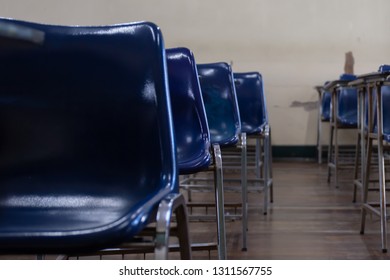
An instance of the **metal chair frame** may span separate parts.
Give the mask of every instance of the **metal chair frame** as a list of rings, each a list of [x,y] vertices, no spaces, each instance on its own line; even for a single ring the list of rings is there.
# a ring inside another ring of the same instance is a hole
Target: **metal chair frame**
[[[338,142],[339,136],[339,129],[357,129],[357,126],[351,125],[344,125],[339,121],[338,116],[339,109],[338,108],[338,91],[342,88],[347,88],[349,81],[347,80],[335,80],[325,85],[324,89],[331,92],[331,105],[330,128],[330,133],[328,153],[328,183],[330,183],[331,178],[332,170],[334,170],[334,178],[335,186],[339,188],[339,183],[338,174],[340,169],[346,168],[350,168],[354,167],[354,164],[346,163],[342,163],[339,156],[340,154],[340,146]]]
[[[368,74],[364,82],[366,87],[366,91],[368,95],[368,119],[367,123],[368,127],[367,136],[367,143],[365,162],[364,166],[363,197],[361,223],[361,229],[359,233],[364,234],[365,230],[366,214],[370,213],[374,214],[380,218],[381,246],[382,252],[386,253],[388,248],[387,237],[387,221],[389,218],[387,215],[387,208],[389,205],[386,199],[386,179],[385,166],[384,145],[383,122],[383,110],[382,95],[381,91],[383,86],[390,86],[390,82],[388,82],[388,77],[389,73]],[[378,158],[379,190],[379,202],[369,202],[368,197],[370,178],[373,148],[374,146],[374,140],[376,143]]]

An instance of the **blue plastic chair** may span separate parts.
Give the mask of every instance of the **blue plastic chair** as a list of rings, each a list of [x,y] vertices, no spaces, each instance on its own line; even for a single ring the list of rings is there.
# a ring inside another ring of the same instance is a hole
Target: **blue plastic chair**
[[[241,124],[241,132],[246,134],[247,138],[252,138],[256,140],[255,157],[255,164],[256,178],[247,179],[248,182],[254,183],[256,190],[256,183],[262,182],[264,187],[263,188],[264,196],[263,213],[267,215],[268,207],[268,197],[270,192],[270,201],[273,202],[272,169],[271,142],[271,133],[269,124],[263,85],[263,78],[259,72],[248,72],[244,73],[234,73],[234,77],[237,97],[239,108]]]
[[[240,182],[242,199],[241,203],[242,211],[240,218],[242,218],[242,248],[245,252],[247,248],[246,244],[247,234],[247,201],[246,146],[246,138],[245,134],[241,134],[241,126],[240,115],[235,88],[233,74],[232,70],[229,64],[222,62],[218,63],[197,64],[197,66],[202,93],[209,127],[212,145],[219,145],[222,151],[222,159],[224,159],[223,151],[227,148],[232,147],[239,147],[241,150],[241,164],[240,168],[241,174]],[[225,159],[223,169],[226,170]],[[226,184],[224,186],[225,192],[227,189]],[[228,215],[231,217],[234,215]]]
[[[348,83],[356,79],[356,75],[346,74],[341,75],[339,80],[333,81],[326,85],[324,88],[332,93],[331,102],[330,131],[330,136],[328,152],[328,183],[331,179],[331,170],[334,169],[335,185],[337,187],[339,186],[338,175],[339,169],[350,166],[354,166],[356,161],[352,163],[346,162],[344,163],[340,162],[339,155],[340,152],[338,140],[339,136],[338,131],[341,129],[358,129],[358,95],[357,88],[348,86]]]
[[[237,144],[239,140],[239,135],[241,131],[241,125],[232,71],[231,67],[226,63],[222,62],[218,63],[198,64],[197,66],[202,93],[206,111],[210,133],[212,143],[217,143],[222,147],[233,146]]]
[[[201,93],[195,61],[193,53],[188,48],[172,48],[166,50],[167,64],[174,125],[177,150],[178,165],[180,174],[192,174],[207,169],[211,164],[210,141],[210,136],[206,114]]]
[[[12,23],[22,28],[31,28],[45,34],[41,46],[30,48],[16,48],[3,46],[0,53],[0,132],[1,136],[0,145],[0,253],[42,254],[55,253],[74,255],[119,246],[123,242],[132,241],[152,222],[156,222],[155,237],[155,258],[167,258],[170,221],[172,214],[176,213],[182,258],[191,258],[189,243],[185,200],[179,192],[175,144],[167,79],[165,53],[161,31],[155,24],[145,22],[93,27],[44,25],[0,18],[0,25]]]
[[[262,133],[268,123],[268,117],[265,103],[265,99],[263,87],[263,82],[261,74],[258,72],[248,72],[244,73],[233,73],[238,103],[240,111],[241,128],[241,132],[245,132],[247,136]]]
[[[195,174],[204,171],[213,171],[215,180],[214,184],[215,188],[216,210],[217,215],[218,253],[219,259],[226,259],[226,243],[223,196],[222,168],[221,163],[216,160],[219,152],[218,146],[211,146],[209,129],[198,77],[197,67],[193,53],[187,48],[166,49],[169,82],[174,125],[177,148],[177,153],[179,173],[181,175]],[[181,183],[183,187],[187,185],[188,180],[184,179]],[[210,248],[214,246],[210,244],[206,247]],[[196,245],[197,244],[193,244],[193,249]],[[213,165],[211,160],[213,156]]]

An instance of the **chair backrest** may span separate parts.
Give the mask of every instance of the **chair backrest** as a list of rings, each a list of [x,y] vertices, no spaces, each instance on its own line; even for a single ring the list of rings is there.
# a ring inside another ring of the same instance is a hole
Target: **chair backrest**
[[[164,46],[161,31],[155,24],[144,22],[94,27],[45,25],[0,18],[0,23],[11,23],[44,32],[44,41],[40,47],[18,49],[2,48],[0,57],[0,250],[48,250],[67,251],[119,243],[137,233],[150,221],[152,211],[167,194],[178,192],[176,154],[176,148],[173,133]]]
[[[222,62],[218,63],[198,64],[197,66],[202,93],[211,137],[211,143],[216,143],[222,146],[235,145],[238,141],[241,130],[241,124],[232,70],[229,64]]]
[[[322,94],[321,107],[322,110],[321,114],[322,121],[329,121],[330,119],[330,115],[331,97],[331,93],[328,91],[324,91]]]
[[[358,95],[357,88],[345,86],[340,86],[342,87],[337,88],[337,92],[338,106],[337,116],[339,123],[345,126],[349,126],[353,127],[357,126],[357,108]],[[346,73],[340,75],[339,80],[344,81],[352,81],[356,79],[356,75],[350,74],[344,74]]]
[[[247,72],[245,73],[234,73],[234,79],[236,92],[240,115],[241,125],[241,131],[247,133],[247,135],[260,133],[268,122],[268,119],[266,105],[262,77],[259,72]]]
[[[331,92],[324,90],[322,90],[321,101],[321,120],[326,122],[330,121],[331,109],[330,111],[331,105]],[[326,81],[324,84],[325,87],[329,82],[330,81]]]
[[[357,103],[358,99],[358,95],[357,88],[353,87],[344,87],[344,86],[337,89],[338,93],[338,108],[337,117],[340,123],[347,126],[357,126],[358,109],[358,105]]]
[[[194,55],[189,49],[185,48],[166,49],[168,72],[173,118],[177,150],[177,159],[180,174],[188,174],[197,172],[206,168],[210,165],[211,160],[210,149],[210,137],[206,114],[203,102]]]
[[[382,123],[383,133],[387,142],[390,142],[390,86],[382,86],[381,88],[382,102],[382,117],[383,121]]]

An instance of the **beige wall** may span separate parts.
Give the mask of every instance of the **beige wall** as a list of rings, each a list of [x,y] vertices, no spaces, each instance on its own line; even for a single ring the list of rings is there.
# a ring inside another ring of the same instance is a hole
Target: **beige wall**
[[[156,22],[163,30],[166,47],[184,46],[192,49],[199,63],[219,61],[232,62],[234,71],[260,71],[264,78],[270,120],[272,127],[274,145],[314,145],[316,140],[316,111],[313,106],[318,97],[312,86],[323,83],[326,79],[336,79],[343,71],[345,52],[352,51],[355,58],[355,73],[359,74],[376,70],[380,64],[390,63],[390,0],[197,0],[66,0],[61,1],[49,0],[22,1],[16,0],[0,0],[0,16],[56,24],[88,25],[105,24],[146,20]]]

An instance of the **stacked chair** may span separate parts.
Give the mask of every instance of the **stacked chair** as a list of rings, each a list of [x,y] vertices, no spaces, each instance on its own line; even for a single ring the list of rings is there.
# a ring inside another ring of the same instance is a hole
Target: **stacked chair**
[[[162,260],[168,257],[171,218],[175,216],[179,241],[182,258],[191,258],[186,205],[184,197],[179,193],[177,161],[164,48],[161,31],[156,25],[144,22],[96,27],[73,27],[45,25],[0,18],[1,33],[0,70],[0,128],[1,132],[0,149],[0,251],[4,254],[82,254],[120,246],[125,242],[135,243],[150,224],[154,225],[153,241],[155,257]]]

